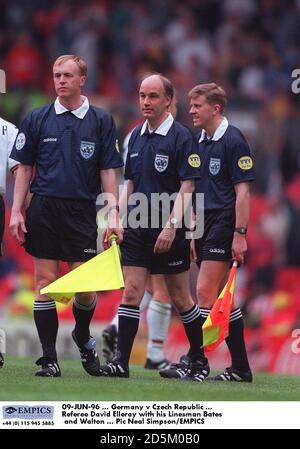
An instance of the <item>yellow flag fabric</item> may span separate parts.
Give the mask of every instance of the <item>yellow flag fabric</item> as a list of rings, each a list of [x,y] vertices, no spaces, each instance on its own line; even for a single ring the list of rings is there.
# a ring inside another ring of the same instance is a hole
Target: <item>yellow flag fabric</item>
[[[110,248],[104,251],[65,275],[58,279],[41,290],[41,294],[46,294],[53,300],[63,303],[67,303],[73,298],[75,293],[80,292],[104,291],[109,290],[119,289],[124,287],[124,282],[118,250],[118,246],[114,241]]]

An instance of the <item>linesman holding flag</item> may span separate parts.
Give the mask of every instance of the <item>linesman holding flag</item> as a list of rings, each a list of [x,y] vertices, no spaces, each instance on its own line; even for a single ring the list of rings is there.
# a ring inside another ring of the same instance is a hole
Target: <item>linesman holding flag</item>
[[[242,264],[247,250],[246,235],[250,209],[250,182],[254,180],[253,164],[248,143],[239,129],[229,124],[223,113],[227,100],[225,91],[219,86],[214,83],[196,85],[189,93],[190,101],[190,113],[193,119],[194,127],[203,129],[198,136],[202,172],[201,182],[196,181],[196,193],[204,193],[204,233],[202,238],[193,240],[192,249],[194,259],[200,266],[197,282],[197,296],[201,311],[202,326],[210,313],[212,307],[221,293],[228,278],[230,263],[233,258]],[[233,302],[231,312],[229,316],[229,333],[226,342],[231,355],[232,363],[224,372],[210,379],[226,381],[252,382],[252,376],[247,357],[243,331],[243,319],[241,311]],[[171,378],[180,378],[191,369],[191,359],[189,353],[181,358],[180,363],[159,373],[164,377]],[[232,300],[234,277],[228,283],[226,294],[226,300]],[[196,217],[199,212],[195,203]],[[199,377],[194,380],[202,381]]]
[[[118,243],[122,241],[123,231],[118,219],[117,169],[123,165],[116,141],[116,131],[114,121],[111,115],[102,109],[89,104],[88,98],[80,94],[87,77],[86,62],[76,55],[63,55],[54,62],[53,69],[54,84],[57,95],[55,102],[33,111],[23,121],[12,152],[12,157],[21,163],[16,180],[10,227],[12,234],[34,258],[36,289],[36,300],[34,304],[34,318],[42,348],[43,354],[37,362],[40,368],[35,375],[46,377],[59,377],[61,373],[57,360],[56,347],[56,339],[58,328],[58,320],[55,302],[46,295],[42,295],[40,291],[59,277],[59,261],[66,261],[71,271],[96,255],[96,244],[97,232],[95,199],[101,191],[108,194],[109,218],[107,236],[114,232]],[[72,334],[73,339],[79,349],[83,367],[89,375],[95,376],[99,374],[99,359],[95,349],[96,342],[89,332],[89,327],[96,304],[96,295],[92,292],[76,293],[73,305],[75,327]],[[22,214],[22,208],[29,187],[33,195],[30,205],[26,211],[26,222]]]

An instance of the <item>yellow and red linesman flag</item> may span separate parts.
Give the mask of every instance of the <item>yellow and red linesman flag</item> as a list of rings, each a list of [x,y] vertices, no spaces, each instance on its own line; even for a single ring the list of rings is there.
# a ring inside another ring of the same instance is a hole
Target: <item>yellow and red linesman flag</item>
[[[87,292],[111,290],[119,289],[124,287],[124,281],[120,262],[119,249],[114,239],[112,243],[110,248],[104,251],[78,267],[50,284],[41,290],[41,294],[45,294],[55,301],[66,304],[72,299],[77,292]]]
[[[229,320],[233,299],[235,284],[237,265],[237,261],[234,261],[233,265],[230,271],[228,280],[225,286],[211,310],[209,315],[204,323],[202,328],[203,332],[203,345],[206,351],[210,351],[216,348],[229,334]]]

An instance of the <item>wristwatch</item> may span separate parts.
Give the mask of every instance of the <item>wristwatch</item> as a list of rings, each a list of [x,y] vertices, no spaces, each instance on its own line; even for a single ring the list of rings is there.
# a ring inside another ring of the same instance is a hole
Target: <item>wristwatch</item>
[[[242,235],[246,235],[247,233],[247,227],[236,227],[234,231],[235,232],[236,232]]]

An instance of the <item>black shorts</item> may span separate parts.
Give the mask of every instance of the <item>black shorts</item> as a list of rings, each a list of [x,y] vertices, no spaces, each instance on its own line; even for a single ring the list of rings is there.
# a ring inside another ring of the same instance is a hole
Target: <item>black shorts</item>
[[[53,198],[34,195],[26,212],[26,222],[27,234],[24,235],[26,239],[24,246],[27,252],[35,257],[45,259],[60,260],[68,262],[83,262],[88,260],[96,255],[97,226],[96,221],[96,207],[94,202],[79,200],[74,200]]]
[[[223,261],[230,261],[232,258],[232,244],[235,225],[235,210],[228,210],[222,211],[210,211],[204,213],[204,233],[202,239],[195,239],[195,245],[197,256],[197,262],[201,262],[202,260]]]
[[[3,198],[0,194],[0,256],[2,256],[2,243],[4,231],[5,223],[5,207]]]
[[[122,264],[124,266],[144,267],[148,269],[151,274],[177,274],[189,270],[190,266],[190,240],[185,238],[185,232],[181,230],[177,230],[176,236],[170,249],[168,252],[159,254],[153,254],[154,246],[159,233],[152,230],[138,228],[136,229],[126,228],[124,234],[124,239],[121,246]]]

